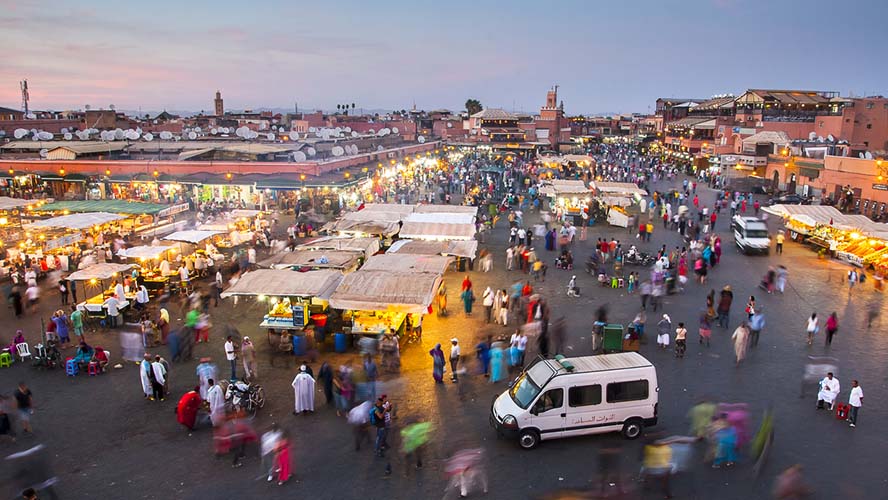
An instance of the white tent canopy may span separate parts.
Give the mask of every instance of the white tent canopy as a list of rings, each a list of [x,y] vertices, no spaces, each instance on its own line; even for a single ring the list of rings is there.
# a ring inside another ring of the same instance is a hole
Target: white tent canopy
[[[591,194],[591,189],[585,185],[584,181],[580,180],[573,180],[553,179],[540,188],[540,193],[547,196],[554,197],[565,195],[582,194]]]
[[[90,213],[80,213],[60,216],[34,222],[28,226],[38,228],[59,228],[64,227],[74,229],[83,229],[126,218],[126,216],[103,212],[92,212]]]
[[[427,222],[408,222],[403,224],[399,232],[400,237],[405,238],[427,240],[470,240],[474,238],[476,231],[474,223],[449,223]]]
[[[453,258],[439,255],[384,254],[372,256],[361,268],[362,271],[416,272],[421,273],[430,273],[443,274],[451,262]]]
[[[425,314],[435,295],[441,282],[441,276],[433,273],[394,272],[384,271],[368,271],[360,270],[346,276],[330,298],[330,306],[341,310],[382,311]]]
[[[597,182],[593,181],[591,184],[593,189],[597,191],[599,194],[622,195],[629,196],[636,195],[645,196],[649,193],[643,189],[632,183],[618,182]]]
[[[178,231],[164,237],[163,240],[182,242],[196,244],[213,236],[219,234],[223,233],[226,231],[210,230],[184,230],[182,231]]]
[[[438,212],[431,212],[427,213],[413,213],[408,215],[404,220],[405,222],[432,223],[469,224],[474,224],[475,218],[475,213],[460,213]]]
[[[296,250],[347,250],[363,252],[365,258],[368,258],[379,251],[380,247],[378,238],[368,237],[361,238],[333,237],[327,237],[319,238],[303,244],[296,247]]]
[[[343,279],[342,273],[335,270],[316,270],[305,272],[286,270],[261,269],[243,273],[237,282],[221,294],[223,298],[234,296],[256,296],[261,295],[285,297],[316,297],[327,300]]]
[[[0,210],[8,210],[23,207],[35,202],[35,200],[27,200],[18,198],[14,198],[3,196],[0,199]]]
[[[118,253],[119,256],[134,259],[147,259],[149,260],[158,259],[163,256],[164,253],[174,247],[170,244],[165,245],[151,246],[133,246],[135,247],[121,249]]]
[[[116,276],[120,273],[128,270],[132,268],[133,264],[99,263],[73,273],[66,278],[71,281],[85,281],[93,279],[109,279]]]
[[[449,255],[474,259],[476,256],[478,244],[478,240],[436,241],[428,241],[418,240],[402,239],[393,243],[386,252],[388,254],[399,254],[403,255],[407,254],[422,255]]]

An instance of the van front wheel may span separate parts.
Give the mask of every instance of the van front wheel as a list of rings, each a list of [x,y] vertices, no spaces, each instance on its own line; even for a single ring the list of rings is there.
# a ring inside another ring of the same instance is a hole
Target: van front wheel
[[[521,432],[519,439],[519,443],[522,448],[528,450],[535,448],[539,444],[540,438],[539,434],[536,430],[530,429],[526,429]]]
[[[642,432],[642,421],[638,419],[633,419],[626,422],[623,428],[622,433],[625,438],[630,440],[638,438]]]

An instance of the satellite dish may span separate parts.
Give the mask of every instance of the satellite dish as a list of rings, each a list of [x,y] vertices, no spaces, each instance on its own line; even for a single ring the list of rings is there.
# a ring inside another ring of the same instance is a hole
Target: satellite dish
[[[46,158],[48,151],[49,150],[44,148],[39,151],[39,156],[42,158]]]
[[[113,132],[115,141],[116,140],[121,140],[125,138],[125,134],[123,130],[118,128]]]
[[[447,122],[447,128],[452,128],[453,126],[452,122]]]
[[[355,131],[351,131],[351,137],[355,138],[358,137],[359,134]]]
[[[864,153],[865,159],[872,160],[873,158],[873,156],[871,152],[868,151]]]
[[[200,134],[202,131],[201,127],[195,127],[194,130],[196,133]]]
[[[61,134],[65,134],[69,132],[69,130],[68,129],[63,127],[60,131]]]
[[[37,137],[41,140],[46,141],[52,140],[54,136],[52,133],[47,132],[43,131],[41,131],[37,133]]]
[[[341,134],[343,130],[341,127],[336,127],[334,130],[337,135]]]
[[[352,132],[352,131],[351,127],[345,127],[344,126],[343,131],[347,133]]]
[[[397,127],[393,127],[392,126],[391,131],[393,134],[397,134],[399,133],[399,129]]]
[[[308,132],[313,133],[314,133],[318,130],[314,127],[309,127]]]
[[[187,136],[189,140],[195,140],[197,137],[197,133],[194,131],[190,131]]]
[[[308,147],[306,150],[306,152],[307,156],[314,157],[317,153],[316,149],[312,147]]]
[[[222,127],[221,129],[221,133],[225,134],[229,134],[230,133],[230,129],[227,127]]]
[[[817,142],[821,142],[820,143],[824,142],[824,138],[822,136],[818,136],[817,138]]]
[[[21,128],[19,128],[14,131],[14,135],[13,133],[15,139],[20,139],[24,137],[29,134],[28,130]]]
[[[64,140],[68,141],[72,140],[73,136],[70,132],[65,132],[63,138],[64,136]]]
[[[28,113],[26,117],[29,119],[36,119],[37,117],[38,116],[34,113]]]
[[[140,137],[143,132],[143,131],[140,126],[135,129],[135,131]]]
[[[830,142],[835,142],[835,139],[833,135],[832,134],[828,134],[827,139]]]
[[[272,141],[276,140],[275,139],[275,134],[273,133],[268,133],[266,136],[267,140]]]
[[[424,136],[420,135],[419,137],[418,135],[417,141],[421,144],[426,142],[426,138]]]
[[[173,138],[173,134],[171,132],[167,131],[161,131],[160,134],[160,139],[163,140],[170,140]]]
[[[817,136],[816,132],[810,132],[808,137],[809,141],[813,141],[815,140]]]
[[[860,152],[862,153],[859,153],[859,157],[860,159],[864,159],[865,157],[864,153]]]
[[[298,152],[294,152],[293,157],[294,161],[298,162],[302,162],[306,160],[306,154],[300,151],[296,151]]]
[[[384,149],[382,145],[378,145],[376,149],[378,150],[376,151],[382,151]]]
[[[126,133],[126,138],[129,140],[136,140],[139,138],[140,134],[135,130],[128,130]]]
[[[336,157],[340,157],[344,154],[344,150],[342,147],[338,146],[334,146],[331,150],[331,154]]]
[[[211,134],[213,135],[217,135],[218,133],[218,129],[214,128],[213,127],[210,131]]]
[[[376,132],[375,130],[371,128],[372,129],[368,129],[367,132],[369,134],[375,134]]]
[[[149,132],[150,133],[148,133],[144,135],[144,139],[149,142],[151,142],[154,138],[153,134]]]

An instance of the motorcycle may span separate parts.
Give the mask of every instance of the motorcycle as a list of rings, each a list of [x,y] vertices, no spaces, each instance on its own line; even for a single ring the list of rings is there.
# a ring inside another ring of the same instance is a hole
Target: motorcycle
[[[57,341],[49,340],[45,346],[42,343],[35,346],[35,353],[33,357],[33,366],[43,368],[54,368],[62,365],[62,360],[61,353],[57,346]]]
[[[626,254],[623,260],[625,265],[634,265],[641,266],[645,267],[653,265],[655,259],[652,255],[641,252],[638,252],[633,254]]]
[[[265,401],[264,390],[260,385],[238,380],[227,385],[224,392],[226,406],[235,411],[239,410],[243,410],[250,415],[255,415],[258,410],[264,407]]]

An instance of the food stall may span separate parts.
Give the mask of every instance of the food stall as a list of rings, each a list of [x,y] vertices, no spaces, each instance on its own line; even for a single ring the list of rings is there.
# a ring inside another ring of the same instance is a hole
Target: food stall
[[[477,254],[478,240],[438,241],[417,240],[409,239],[398,239],[386,252],[386,254],[415,255],[439,255],[459,257],[470,259],[474,259]]]
[[[442,281],[441,274],[429,272],[418,272],[366,269],[366,263],[364,268],[346,276],[330,298],[330,306],[343,311],[344,333],[357,336],[364,335],[376,336],[393,330],[400,334],[404,333],[407,314],[426,314]]]
[[[296,246],[294,250],[340,250],[361,252],[365,260],[380,251],[380,239],[372,237],[359,237],[355,238],[347,237],[335,237],[327,236],[318,238],[306,243]]]
[[[77,282],[81,282],[83,294],[87,299],[76,305],[78,309],[85,312],[90,317],[103,317],[107,314],[104,305],[105,300],[116,292],[113,288],[106,288],[106,284],[110,287],[112,280],[121,279],[124,273],[132,268],[132,264],[98,263],[68,275],[67,280],[77,287]],[[119,308],[121,315],[128,308],[130,301],[135,299],[135,289],[125,291],[125,298],[119,298]]]
[[[607,219],[609,224],[620,227],[628,227],[632,214],[628,213],[630,208],[637,205],[643,197],[648,195],[646,190],[639,188],[635,183],[593,181],[591,185],[598,201],[608,207],[607,214]],[[639,206],[639,212],[644,209]]]
[[[184,230],[175,232],[162,238],[162,240],[179,243],[179,251],[182,256],[187,256],[196,252],[200,252],[215,262],[225,258],[216,248],[217,241],[224,232],[217,230]]]
[[[243,273],[237,282],[221,294],[223,298],[244,296],[255,297],[258,302],[268,302],[268,310],[258,327],[267,330],[269,342],[273,344],[272,337],[286,332],[298,335],[303,334],[311,322],[325,323],[330,297],[344,277],[340,271],[327,269],[303,272],[288,270],[260,269]]]
[[[552,179],[544,182],[540,190],[541,194],[550,198],[550,210],[570,221],[575,225],[583,225],[583,213],[592,197],[592,191],[586,186],[584,181],[578,180]]]
[[[302,270],[333,269],[346,273],[355,271],[365,259],[361,251],[339,250],[303,250],[297,249],[293,251],[284,251],[276,254],[258,263],[261,268]]]
[[[176,251],[176,246],[172,243],[163,243],[158,245],[147,245],[124,248],[118,251],[118,257],[137,262],[140,268],[139,273],[142,283],[150,293],[155,294],[162,293],[168,284],[170,276],[175,274],[175,269],[171,268],[165,276],[161,271],[160,264],[163,260],[172,261]]]

